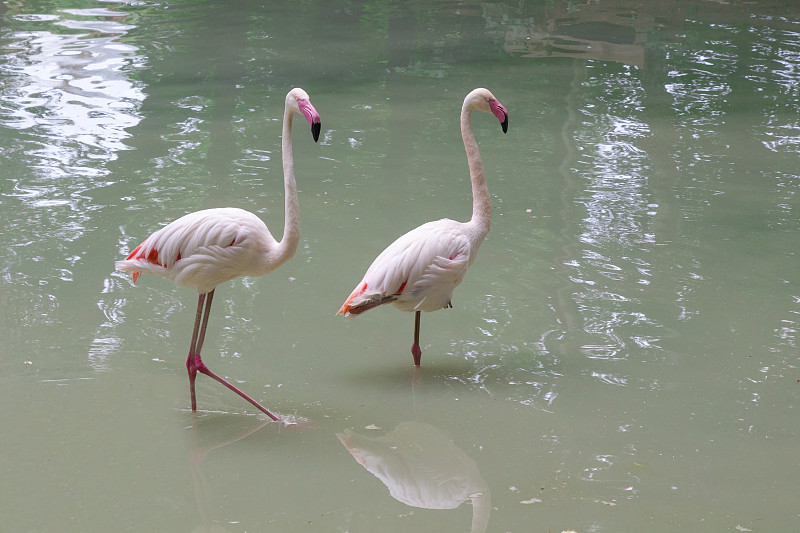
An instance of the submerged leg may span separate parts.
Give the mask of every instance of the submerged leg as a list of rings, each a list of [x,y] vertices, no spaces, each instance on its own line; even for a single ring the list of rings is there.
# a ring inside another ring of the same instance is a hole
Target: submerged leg
[[[421,312],[416,310],[415,315],[415,322],[414,341],[411,350],[414,361],[415,366],[418,367],[420,366],[421,358],[421,350],[419,346],[419,340],[420,318]]]
[[[208,293],[205,303],[205,311],[202,318],[202,325],[197,335],[197,325],[199,321],[199,315],[196,319],[195,330],[196,338],[196,349],[192,358],[195,369],[200,372],[216,380],[249,402],[265,414],[274,421],[278,421],[281,419],[275,415],[259,403],[223,378],[219,376],[210,370],[201,359],[200,353],[203,344],[213,298],[214,290]],[[190,372],[190,381],[192,385],[193,410],[195,410],[193,380]],[[201,295],[201,298],[198,303],[198,315],[202,307],[203,299],[205,295]],[[190,363],[187,360],[187,369]],[[195,341],[194,335],[193,342]]]

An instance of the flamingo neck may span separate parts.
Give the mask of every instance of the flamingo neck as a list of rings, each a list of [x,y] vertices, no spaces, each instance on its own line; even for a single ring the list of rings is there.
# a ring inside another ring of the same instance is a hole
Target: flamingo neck
[[[491,510],[491,495],[487,486],[483,488],[483,489],[471,498],[473,510],[471,533],[481,533],[486,532]]]
[[[285,197],[285,216],[284,233],[278,248],[278,258],[279,264],[285,262],[293,256],[297,248],[300,238],[300,229],[299,208],[294,171],[292,141],[292,111],[287,107],[284,114],[282,137],[282,160],[284,177]]]
[[[488,233],[491,225],[491,201],[484,169],[476,140],[473,133],[471,122],[472,107],[465,101],[461,114],[461,131],[468,162],[471,182],[473,201],[473,209],[470,224],[477,228],[479,241],[483,239]]]

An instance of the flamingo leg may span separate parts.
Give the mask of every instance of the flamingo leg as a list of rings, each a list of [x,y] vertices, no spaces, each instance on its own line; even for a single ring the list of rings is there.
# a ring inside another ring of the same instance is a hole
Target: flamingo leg
[[[189,352],[186,363],[190,386],[191,408],[193,412],[196,411],[196,405],[195,382],[197,371],[195,358],[195,354],[198,353],[197,346],[198,334],[203,313],[203,306],[206,295],[201,293],[199,296],[194,326]]]
[[[411,350],[414,361],[415,366],[418,367],[420,366],[421,358],[421,350],[419,346],[419,338],[420,320],[421,312],[416,310],[415,315],[415,322],[414,341]]]
[[[215,290],[216,289],[212,289],[207,295],[205,306],[205,311],[203,316],[202,323],[197,340],[197,345],[194,353],[199,357],[204,341],[207,326],[210,313],[210,310]],[[201,306],[199,302],[198,307]]]
[[[189,373],[192,398],[192,410],[195,411],[196,407],[194,387],[194,375],[199,372],[208,376],[222,384],[246,400],[274,421],[278,421],[281,419],[271,412],[258,402],[220,376],[211,371],[202,360],[200,354],[204,340],[212,302],[213,298],[214,290],[212,290],[207,295],[201,294],[198,303],[198,309],[196,318],[192,344],[193,350],[189,357],[192,361],[187,360],[187,369],[189,369]],[[201,313],[203,308],[203,303],[205,303],[205,312]],[[201,320],[200,315],[202,313],[202,324],[198,329]]]

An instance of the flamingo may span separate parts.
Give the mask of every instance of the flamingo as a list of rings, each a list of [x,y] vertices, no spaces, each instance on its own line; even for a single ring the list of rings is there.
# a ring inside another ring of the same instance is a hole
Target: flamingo
[[[504,106],[486,88],[477,88],[468,94],[463,103],[460,120],[462,137],[468,162],[473,196],[473,208],[471,221],[464,223],[444,218],[421,225],[398,238],[375,259],[353,291],[338,311],[336,315],[357,315],[383,304],[390,303],[400,310],[415,312],[414,338],[411,350],[415,366],[420,366],[421,354],[419,343],[420,317],[422,311],[431,311],[452,307],[451,299],[454,289],[463,279],[469,266],[475,259],[479,246],[489,231],[491,222],[491,203],[484,169],[471,124],[471,114],[474,109],[490,112],[500,121],[503,132],[508,130],[508,114]]]
[[[205,335],[215,288],[222,283],[241,276],[261,276],[274,270],[293,256],[298,245],[300,233],[299,210],[293,163],[291,130],[293,114],[301,113],[309,123],[314,141],[318,140],[321,127],[320,117],[303,88],[294,88],[286,95],[282,137],[282,154],[285,195],[285,217],[284,234],[280,242],[273,237],[264,222],[254,214],[238,208],[220,208],[203,210],[185,215],[152,234],[125,259],[116,263],[116,270],[131,272],[134,284],[143,272],[165,277],[180,286],[195,288],[199,293],[194,326],[186,365],[189,377],[192,412],[196,411],[195,379],[198,372],[205,374],[224,385],[249,402],[273,420],[278,421],[278,417],[245,393],[209,369],[202,360],[200,354]]]

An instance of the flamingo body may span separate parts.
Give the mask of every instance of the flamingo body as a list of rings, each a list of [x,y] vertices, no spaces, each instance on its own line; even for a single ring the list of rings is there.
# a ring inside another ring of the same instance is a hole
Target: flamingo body
[[[411,351],[416,367],[420,365],[419,329],[420,313],[450,307],[454,289],[463,279],[491,225],[491,203],[484,170],[471,125],[471,113],[475,109],[492,113],[500,121],[504,134],[507,130],[508,112],[487,89],[477,88],[467,95],[462,106],[461,117],[461,130],[468,162],[473,196],[473,212],[471,220],[464,223],[446,219],[426,223],[399,237],[376,258],[337,313],[344,316],[357,315],[382,304],[390,303],[400,310],[415,312],[415,332]]]
[[[134,284],[142,273],[150,273],[164,277],[179,285],[196,289],[199,294],[193,333],[186,365],[190,383],[191,409],[196,412],[195,379],[197,372],[206,374],[238,394],[274,420],[280,419],[253,399],[223,378],[210,371],[200,357],[215,288],[220,284],[240,276],[260,276],[270,272],[291,258],[295,253],[299,240],[299,211],[294,173],[291,132],[293,115],[300,112],[308,121],[314,141],[318,140],[321,127],[320,118],[304,90],[295,87],[286,96],[283,123],[282,146],[282,159],[284,175],[285,209],[284,234],[280,242],[273,237],[262,220],[250,212],[236,208],[207,209],[185,215],[152,234],[133,250],[125,260],[116,263],[117,270],[131,272]]]
[[[356,288],[341,308],[339,314],[359,314],[376,305],[391,303],[401,311],[433,311],[451,306],[451,300],[454,289],[463,279],[468,267],[474,259],[479,243],[471,244],[465,224],[447,218],[427,223],[412,230],[397,239],[375,259]]]
[[[163,276],[178,285],[193,288],[202,293],[208,293],[220,284],[240,276],[261,276],[279,267],[278,261],[271,259],[270,252],[277,249],[279,243],[273,238],[264,222],[253,213],[237,208],[217,208],[203,210],[185,215],[152,234],[123,261],[117,262],[117,270],[132,272],[134,283],[142,272]]]

